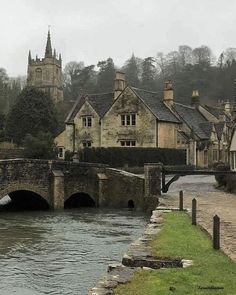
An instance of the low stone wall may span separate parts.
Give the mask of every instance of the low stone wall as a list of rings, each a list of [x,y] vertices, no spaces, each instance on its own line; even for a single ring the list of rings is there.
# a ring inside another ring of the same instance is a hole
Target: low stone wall
[[[19,158],[23,158],[24,154],[23,149],[17,148],[0,148],[0,159],[10,159]]]
[[[109,295],[114,294],[114,289],[120,284],[124,284],[130,281],[134,273],[141,268],[144,269],[154,269],[174,267],[186,267],[192,264],[189,261],[181,259],[172,259],[151,256],[151,248],[150,243],[154,240],[161,229],[163,224],[162,213],[166,212],[170,212],[177,209],[160,209],[156,208],[153,212],[149,222],[146,227],[143,234],[133,243],[130,246],[127,252],[123,257],[121,264],[111,265],[108,266],[107,274],[99,281],[97,282],[96,286],[89,291],[87,295]]]

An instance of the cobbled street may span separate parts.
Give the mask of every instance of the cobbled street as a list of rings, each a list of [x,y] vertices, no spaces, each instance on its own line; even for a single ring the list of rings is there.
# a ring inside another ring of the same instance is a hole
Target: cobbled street
[[[212,235],[213,221],[213,217],[216,213],[220,217],[221,223],[221,249],[236,263],[236,215],[235,211],[236,207],[236,194],[230,194],[223,191],[220,191],[215,188],[216,184],[214,176],[198,176],[186,176],[182,177],[171,185],[167,194],[163,194],[160,200],[160,206],[173,207],[178,207],[179,203],[179,191],[184,190],[184,205],[185,209],[191,209],[191,203],[193,198],[196,198],[197,202],[197,220],[198,224],[207,230],[210,235]]]

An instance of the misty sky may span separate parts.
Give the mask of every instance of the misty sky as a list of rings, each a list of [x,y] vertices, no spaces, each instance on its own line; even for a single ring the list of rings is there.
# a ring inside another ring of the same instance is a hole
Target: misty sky
[[[62,54],[63,66],[70,61],[84,61],[86,65],[94,64],[111,56],[118,67],[134,53],[138,57],[156,56],[157,51],[167,52],[173,50],[177,50],[179,45],[187,44],[194,48],[203,45],[208,45],[217,56],[228,47],[236,47],[236,0],[230,0],[225,1],[219,0],[134,0],[22,0],[10,0],[6,1],[0,0],[1,5],[0,10],[1,43],[0,52],[0,67],[4,67],[10,76],[26,75],[28,50],[31,49],[33,58],[37,53],[41,58],[44,53],[48,25],[51,25],[52,45]]]

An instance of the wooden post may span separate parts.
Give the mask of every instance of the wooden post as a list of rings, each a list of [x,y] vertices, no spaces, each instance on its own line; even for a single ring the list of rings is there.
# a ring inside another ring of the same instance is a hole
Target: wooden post
[[[165,189],[165,174],[163,170],[162,173],[162,191],[163,193],[166,192]]]
[[[183,211],[183,191],[180,191],[179,194],[179,211]]]
[[[197,224],[196,215],[197,211],[196,213],[197,209],[197,200],[194,198],[192,201],[192,225],[196,225]]]
[[[213,248],[217,250],[221,249],[220,248],[220,219],[216,214],[213,218]]]

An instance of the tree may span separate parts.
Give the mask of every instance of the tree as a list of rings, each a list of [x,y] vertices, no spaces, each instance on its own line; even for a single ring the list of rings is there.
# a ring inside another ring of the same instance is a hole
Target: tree
[[[132,54],[131,58],[126,61],[124,66],[123,69],[126,75],[126,78],[128,82],[130,85],[138,87],[140,84],[140,78],[139,80],[141,70],[140,67],[140,60],[133,55],[135,54]]]
[[[63,72],[64,82],[64,93],[65,99],[72,100],[76,100],[79,95],[79,92],[78,75],[83,68],[84,68],[84,63],[82,62],[78,62],[72,61],[68,63],[67,63],[65,67]]]
[[[142,63],[142,84],[145,89],[150,90],[155,90],[156,88],[156,79],[155,81],[156,75],[156,69],[154,63],[155,61],[153,57],[148,57],[144,59]]]
[[[112,92],[114,87],[115,71],[115,67],[112,58],[108,58],[107,60],[98,62],[97,66],[99,69],[99,71],[97,75],[97,92]]]
[[[0,109],[4,112],[6,112],[8,105],[8,81],[9,79],[6,70],[4,68],[0,68]]]
[[[57,151],[56,146],[54,143],[54,139],[51,133],[47,132],[48,133],[40,132],[35,136],[30,135],[32,134],[27,134],[24,139],[23,142],[24,151],[24,155],[26,158],[45,159],[55,159],[57,154]]]
[[[211,49],[207,46],[203,45],[200,47],[195,48],[193,51],[192,51],[195,64],[203,65],[203,64],[207,65],[211,65],[211,64],[213,57]]]
[[[7,117],[6,126],[6,131],[8,136],[16,143],[20,144],[24,138],[27,134],[31,134],[32,136],[36,136],[40,131],[45,132],[50,132],[53,134],[55,134],[58,125],[57,116],[56,112],[55,107],[49,95],[45,93],[34,88],[24,88],[10,109],[9,113]]]
[[[191,64],[193,63],[192,48],[187,45],[180,45],[178,50],[179,52],[179,62],[182,67],[186,66],[187,64]]]

